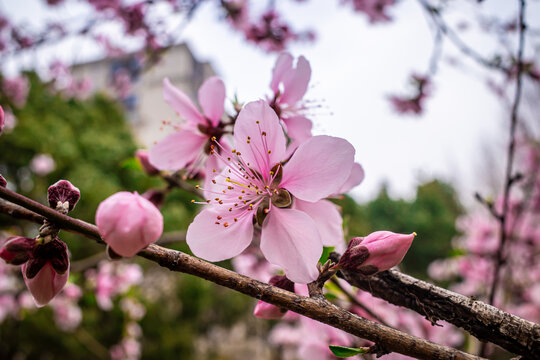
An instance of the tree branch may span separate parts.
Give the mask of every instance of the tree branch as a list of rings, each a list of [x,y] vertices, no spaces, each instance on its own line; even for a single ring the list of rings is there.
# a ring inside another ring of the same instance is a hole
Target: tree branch
[[[540,325],[525,320],[487,304],[436,286],[412,277],[394,270],[385,271],[371,276],[365,276],[359,273],[354,273],[341,270],[338,274],[351,284],[393,304],[411,309],[424,316],[431,321],[443,320],[462,328],[481,340],[494,343],[511,352],[530,358],[540,359]],[[333,252],[331,257],[332,261],[337,262],[339,256]]]
[[[481,359],[475,356],[416,337],[360,317],[334,305],[325,299],[304,297],[247,277],[175,250],[168,249],[155,245],[151,245],[137,254],[173,271],[187,273],[210,281],[272,304],[295,312],[360,337],[374,342],[382,349],[389,352],[396,352],[422,359]],[[0,197],[8,200],[35,212],[62,227],[103,243],[96,226],[77,219],[72,218],[0,186]]]

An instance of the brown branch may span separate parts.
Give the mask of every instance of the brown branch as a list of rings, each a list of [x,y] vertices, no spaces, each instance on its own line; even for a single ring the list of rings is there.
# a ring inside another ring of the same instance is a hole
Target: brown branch
[[[500,271],[504,263],[504,251],[506,243],[509,237],[506,227],[509,211],[509,203],[510,193],[512,186],[515,182],[515,178],[513,175],[513,163],[515,152],[515,145],[516,141],[515,136],[518,120],[518,110],[521,98],[522,88],[523,58],[525,35],[526,26],[524,22],[525,6],[525,0],[519,0],[519,42],[517,58],[517,65],[516,86],[515,95],[512,107],[509,143],[507,153],[507,160],[505,176],[505,181],[503,199],[503,207],[499,218],[500,226],[500,233],[499,246],[497,250],[493,277],[489,295],[489,303],[493,304],[499,282],[500,275]]]
[[[173,271],[191,274],[250,296],[308,317],[368,340],[375,342],[383,351],[396,352],[422,359],[479,359],[481,358],[416,337],[360,317],[342,308],[337,307],[325,299],[304,297],[247,277],[175,250],[168,249],[155,245],[151,245],[137,254]],[[0,186],[0,197],[6,199],[37,213],[56,223],[59,227],[63,227],[103,243],[96,226],[85,222],[59,213],[54,210]]]
[[[491,342],[511,352],[530,358],[540,359],[540,325],[525,320],[487,304],[436,286],[393,270],[386,271],[370,276],[365,276],[359,273],[354,273],[341,270],[339,274],[352,285],[370,293],[395,305],[405,307],[413,310],[424,316],[431,321],[443,320],[462,328],[481,340]],[[338,255],[333,253],[331,257],[335,263],[338,259]]]

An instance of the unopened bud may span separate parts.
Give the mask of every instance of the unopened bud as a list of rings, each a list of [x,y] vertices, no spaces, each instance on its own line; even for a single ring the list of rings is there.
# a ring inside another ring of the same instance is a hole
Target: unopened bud
[[[135,152],[135,156],[138,160],[142,168],[147,174],[151,176],[159,174],[160,171],[151,164],[149,160],[149,155],[148,150],[140,149],[139,149]]]
[[[120,192],[111,196],[100,203],[96,213],[96,223],[100,234],[106,243],[118,254],[125,257],[131,257],[144,248],[155,241],[161,236],[163,229],[163,218],[156,206],[146,199],[136,193],[124,192]]]
[[[8,238],[4,245],[0,249],[0,257],[9,264],[16,265],[20,265],[24,263],[29,260],[33,252],[36,245],[36,240],[29,238],[16,236]]]
[[[69,259],[66,244],[57,238],[44,244],[39,244],[35,247],[32,256],[26,265],[26,277],[30,279],[34,278],[45,265],[50,264],[56,273],[63,274],[67,272],[69,268]]]
[[[254,315],[259,318],[266,319],[280,319],[286,314],[287,310],[271,304],[259,300],[254,310]],[[276,275],[270,279],[269,284],[294,293],[294,283],[284,276],[280,276]]]
[[[387,270],[395,266],[401,262],[411,245],[416,233],[413,233],[408,235],[395,233],[387,231],[377,231],[364,238],[353,238],[349,244],[347,249],[339,261],[338,266],[346,270],[362,272],[365,275],[371,275],[381,271]]]
[[[5,178],[1,175],[0,176],[0,187],[5,187],[7,186],[7,182]]]
[[[50,207],[51,207],[60,211],[60,209],[66,209],[71,212],[80,198],[80,190],[76,187],[66,180],[60,180],[48,188],[48,200]]]

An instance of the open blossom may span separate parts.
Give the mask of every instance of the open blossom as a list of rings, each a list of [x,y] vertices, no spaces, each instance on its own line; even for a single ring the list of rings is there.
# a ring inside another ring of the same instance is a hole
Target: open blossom
[[[263,100],[246,104],[235,123],[234,136],[236,148],[227,153],[218,154],[214,150],[213,155],[219,157],[225,164],[224,170],[212,180],[213,186],[205,190],[210,205],[197,216],[187,230],[187,242],[194,254],[211,261],[221,261],[238,255],[252,242],[254,222],[261,227],[261,251],[268,261],[283,268],[288,278],[297,283],[307,283],[316,279],[318,275],[316,264],[322,252],[323,244],[336,241],[325,237],[328,233],[328,224],[322,216],[327,210],[329,204],[322,199],[337,192],[351,173],[355,149],[346,140],[327,136],[315,136],[301,144],[286,164],[281,164],[286,158],[286,139],[275,112]]]
[[[118,254],[125,257],[131,257],[144,248],[155,241],[160,237],[163,230],[163,217],[157,208],[149,201],[136,193],[124,192],[119,192],[111,196],[102,202],[99,206],[96,213],[96,224],[101,235],[107,244]]]
[[[307,90],[311,75],[311,68],[309,62],[302,56],[298,57],[296,67],[293,66],[293,58],[291,54],[287,53],[282,53],[278,58],[272,72],[272,78],[270,86],[273,92],[273,98],[269,99],[271,106],[276,112],[279,117],[284,122],[288,136],[296,142],[296,147],[301,142],[311,137],[312,122],[303,115],[303,110],[305,110],[305,106],[302,100]]]
[[[211,77],[204,82],[198,91],[199,103],[203,110],[202,115],[187,95],[172,85],[168,79],[164,79],[163,95],[166,102],[186,121],[178,131],[168,136],[159,142],[150,150],[149,157],[150,163],[159,170],[170,170],[174,171],[182,169],[189,165],[190,171],[195,172],[203,168],[208,156],[210,139],[214,136],[219,140],[224,133],[224,125],[221,121],[224,112],[225,88],[224,83],[218,77]],[[216,168],[215,162],[210,161],[208,165]]]
[[[45,176],[55,170],[56,166],[54,160],[50,155],[46,154],[38,154],[32,158],[30,165],[30,169],[36,174],[41,176]]]

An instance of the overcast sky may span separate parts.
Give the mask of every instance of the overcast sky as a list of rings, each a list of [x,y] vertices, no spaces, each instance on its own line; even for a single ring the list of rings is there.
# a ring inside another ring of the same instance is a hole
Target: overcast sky
[[[312,110],[316,133],[344,137],[356,147],[356,160],[365,167],[366,181],[353,192],[359,199],[369,199],[376,195],[381,183],[387,182],[392,195],[410,197],[419,183],[435,177],[452,182],[460,191],[464,201],[469,202],[473,192],[483,186],[485,165],[483,149],[495,145],[503,146],[507,141],[504,130],[508,121],[508,109],[486,89],[484,71],[465,59],[461,59],[466,67],[456,68],[443,59],[459,54],[450,43],[445,42],[442,62],[436,75],[433,96],[428,102],[424,115],[420,117],[401,116],[394,113],[386,98],[388,94],[407,91],[407,79],[411,72],[423,72],[427,70],[433,42],[433,32],[418,2],[413,0],[401,1],[391,12],[395,20],[391,23],[370,25],[364,16],[353,12],[338,1],[312,1],[306,3],[286,2],[282,8],[297,29],[312,28],[317,32],[317,41],[311,44],[295,44],[290,49],[293,54],[306,56],[312,67],[311,87],[306,97],[321,106]],[[216,21],[221,15],[211,3],[201,7],[179,36],[179,40],[187,42],[198,59],[210,61],[225,82],[230,97],[237,93],[242,101],[255,100],[268,94],[271,69],[277,55],[270,55],[247,43],[223,21]],[[21,66],[35,66],[55,56],[69,62],[80,62],[100,56],[99,50],[88,41],[67,41],[37,55],[33,53],[3,65],[10,71]],[[84,6],[61,6],[52,13],[37,0],[2,0],[1,9],[19,21],[30,20],[35,23],[45,18],[78,19],[89,10]],[[482,12],[510,16],[517,14],[513,1],[491,0],[482,5]],[[489,54],[494,45],[474,27],[462,34],[476,50]],[[473,1],[457,1],[458,5],[448,16],[449,22],[456,23],[468,19],[474,19],[476,7],[468,6]],[[529,8],[529,21],[538,20],[540,5],[537,0]],[[178,19],[173,19],[170,26],[176,26]],[[115,27],[111,26],[110,31],[113,36]]]

